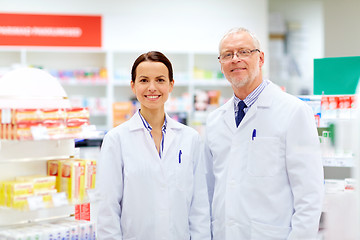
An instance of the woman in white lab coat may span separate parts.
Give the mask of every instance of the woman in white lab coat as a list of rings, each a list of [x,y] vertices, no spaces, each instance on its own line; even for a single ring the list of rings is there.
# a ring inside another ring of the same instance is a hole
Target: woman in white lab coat
[[[98,239],[135,240],[201,240],[210,239],[210,215],[203,160],[201,150],[201,141],[198,133],[193,129],[179,123],[168,116],[164,110],[164,105],[174,87],[172,64],[161,52],[148,52],[138,57],[134,63],[132,70],[131,88],[141,105],[140,110],[135,113],[131,119],[109,131],[105,137],[102,145],[97,182],[97,190],[101,198],[98,209],[97,228]]]

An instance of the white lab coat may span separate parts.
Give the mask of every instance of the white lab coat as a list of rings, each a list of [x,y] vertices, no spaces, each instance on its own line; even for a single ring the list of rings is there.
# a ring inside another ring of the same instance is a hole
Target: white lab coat
[[[112,240],[189,240],[207,240],[211,239],[210,220],[210,213],[203,158],[200,138],[198,133],[193,129],[177,122],[166,115],[167,121],[163,155],[161,159],[156,149],[155,144],[148,131],[144,127],[139,115],[137,112],[130,120],[109,131],[105,137],[102,145],[97,182],[97,193],[102,197],[98,206],[99,215],[97,219],[98,239]]]
[[[237,129],[235,122],[233,99],[228,102],[210,114],[207,122],[205,143],[208,173],[207,171],[212,212],[212,228],[214,240],[271,240],[298,239],[309,240],[316,239],[322,207],[324,191],[323,186],[323,170],[320,147],[313,113],[310,107],[305,103],[295,97],[283,92],[274,84],[270,82],[260,95],[257,101],[251,106]],[[256,129],[256,137],[252,140],[254,129]]]

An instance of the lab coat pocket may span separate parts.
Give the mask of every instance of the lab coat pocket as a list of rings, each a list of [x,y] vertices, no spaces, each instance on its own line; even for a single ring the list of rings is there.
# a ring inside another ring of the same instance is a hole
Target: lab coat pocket
[[[283,159],[280,153],[280,141],[278,138],[270,137],[258,137],[249,142],[249,149],[247,165],[247,170],[250,175],[258,177],[267,177],[274,176],[279,173],[284,166]]]
[[[130,238],[123,238],[123,240],[136,240],[136,237],[132,237]]]
[[[286,240],[292,228],[288,227],[283,227],[266,224],[261,223],[252,221],[251,224],[251,240],[265,240],[263,239],[270,240]]]
[[[192,187],[193,177],[193,165],[190,157],[186,154],[181,154],[181,160],[179,155],[179,160],[176,167],[176,185],[179,190],[183,191],[188,189]]]

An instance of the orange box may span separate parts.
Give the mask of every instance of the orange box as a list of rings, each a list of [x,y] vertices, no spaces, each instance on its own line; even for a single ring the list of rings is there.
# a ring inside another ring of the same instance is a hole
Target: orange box
[[[126,101],[128,102],[117,102],[113,103],[113,126],[115,127],[124,122],[128,120],[134,113],[134,106],[132,102],[130,101]]]

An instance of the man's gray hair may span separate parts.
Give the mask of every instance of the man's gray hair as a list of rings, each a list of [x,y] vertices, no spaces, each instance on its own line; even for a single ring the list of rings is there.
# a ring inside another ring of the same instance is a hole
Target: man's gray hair
[[[242,27],[237,27],[239,28],[233,28],[231,29],[224,35],[219,44],[219,53],[221,50],[221,45],[224,39],[230,35],[233,34],[243,32],[245,32],[249,34],[253,40],[254,47],[260,50],[260,42],[257,38],[254,33],[247,29]]]

